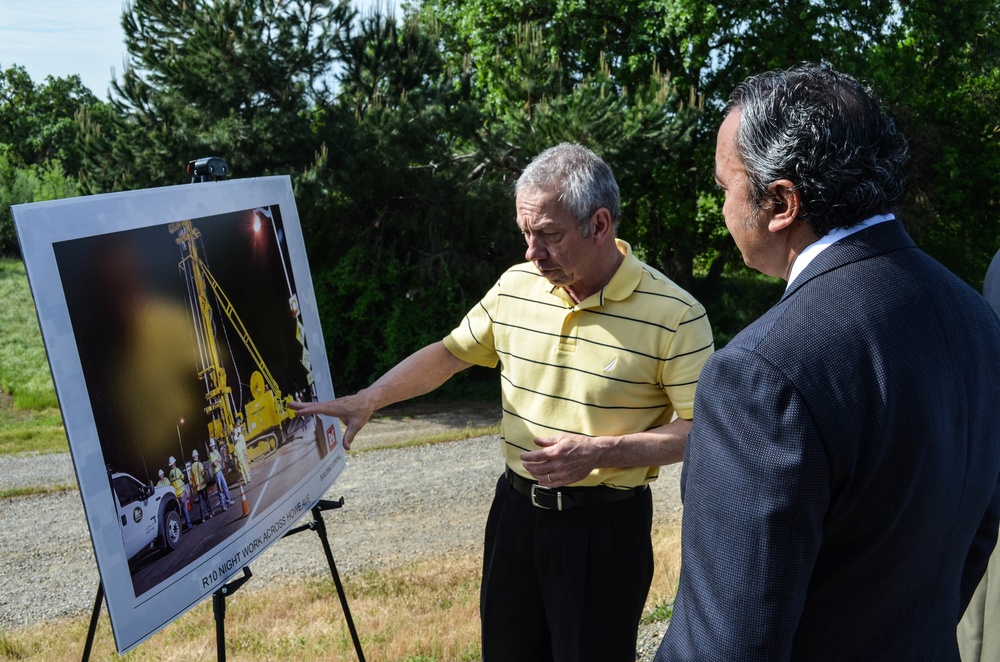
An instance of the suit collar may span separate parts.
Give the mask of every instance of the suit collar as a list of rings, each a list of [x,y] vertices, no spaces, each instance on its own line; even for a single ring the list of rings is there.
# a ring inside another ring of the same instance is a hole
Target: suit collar
[[[817,256],[830,246],[850,235],[879,223],[894,219],[894,213],[875,215],[851,227],[842,227],[834,228],[826,234],[804,248],[794,260],[788,275],[788,282],[786,288],[793,284],[795,280]]]
[[[845,265],[897,250],[917,247],[899,221],[895,219],[882,222],[854,233],[838,241],[824,250],[797,276],[784,293],[782,300],[788,297],[814,278]]]

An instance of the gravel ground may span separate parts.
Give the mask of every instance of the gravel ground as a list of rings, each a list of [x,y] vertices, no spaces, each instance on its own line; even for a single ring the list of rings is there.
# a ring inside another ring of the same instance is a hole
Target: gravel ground
[[[450,553],[481,553],[483,528],[496,479],[503,467],[495,436],[425,446],[364,452],[350,458],[348,466],[324,498],[334,500],[344,497],[345,507],[325,513],[329,537],[338,570],[346,582],[352,573]],[[89,614],[100,581],[79,493],[75,490],[40,496],[0,499],[0,525],[4,541],[0,549],[0,631],[61,616]],[[290,575],[319,576],[330,573],[320,543],[313,535],[299,534],[277,542],[251,565],[255,577],[248,585]],[[36,456],[0,457],[0,488],[77,483],[69,454]],[[665,469],[653,488],[655,520],[660,523],[680,516],[679,465]],[[664,622],[643,627],[639,636],[640,661],[651,660],[665,628]]]

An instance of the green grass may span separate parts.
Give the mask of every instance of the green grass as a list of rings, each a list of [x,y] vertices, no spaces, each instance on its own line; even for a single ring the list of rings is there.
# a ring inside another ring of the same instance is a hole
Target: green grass
[[[27,453],[51,453],[68,451],[68,443],[59,409],[53,408],[38,410],[16,408],[10,396],[0,393],[0,455]]]
[[[478,616],[481,556],[473,554],[445,554],[395,567],[379,567],[342,575],[344,590],[368,662],[473,662],[480,660]],[[234,662],[283,661],[356,662],[357,657],[330,578],[301,579],[289,577],[287,581],[257,584],[253,581],[227,599],[226,630],[227,658]],[[203,601],[121,659],[115,653],[109,619],[103,614],[98,618],[92,660],[145,660],[171,662],[210,659],[216,646],[211,601]],[[0,628],[0,660],[25,660],[42,662],[79,659],[90,617],[89,612],[47,620],[9,631]],[[647,623],[668,618],[676,590],[680,559],[680,522],[655,527],[651,536],[658,569],[654,574],[643,621]]]
[[[54,408],[58,406],[34,305],[23,262],[12,259],[0,259],[0,301],[4,301],[0,313],[0,389],[13,397],[15,407],[22,409],[41,410]]]
[[[669,621],[672,615],[673,602],[660,602],[647,611],[642,617],[641,621],[644,625],[662,621]]]
[[[78,486],[64,483],[56,483],[56,484],[41,486],[32,486],[4,489],[0,489],[0,499],[14,498],[18,497],[35,496],[78,490]]]
[[[69,449],[32,297],[23,262],[13,259],[0,259],[0,301],[4,302],[0,310],[0,455],[31,452],[40,453],[64,452]]]

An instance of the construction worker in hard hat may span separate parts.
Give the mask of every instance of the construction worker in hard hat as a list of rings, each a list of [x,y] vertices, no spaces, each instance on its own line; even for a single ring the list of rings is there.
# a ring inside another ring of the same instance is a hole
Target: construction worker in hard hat
[[[251,476],[249,463],[247,455],[247,448],[245,439],[242,430],[242,425],[237,424],[233,430],[234,446],[234,453],[236,460],[236,465],[240,472],[243,482],[248,485],[251,481]]]
[[[186,524],[186,530],[192,529],[192,525],[189,512],[190,508],[188,496],[188,491],[184,476],[184,472],[176,466],[176,460],[172,455],[168,461],[168,479],[175,489],[175,493],[181,504]]]
[[[203,465],[199,459],[199,454],[197,450],[192,451],[192,460],[190,464],[190,480],[197,497],[202,522],[213,517],[212,509],[207,496],[207,476]]]
[[[209,465],[216,484],[216,488],[221,508],[224,512],[232,503],[228,486],[223,471],[223,465],[222,458],[217,448],[215,439],[210,437],[209,448]]]
[[[157,486],[170,486],[171,484],[167,478],[163,469],[159,469],[158,474],[158,479]]]

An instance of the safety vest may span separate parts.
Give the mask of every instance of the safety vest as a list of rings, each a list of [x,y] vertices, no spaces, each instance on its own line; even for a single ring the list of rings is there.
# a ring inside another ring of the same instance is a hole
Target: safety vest
[[[174,486],[176,495],[179,498],[183,496],[184,490],[184,485],[183,472],[176,466],[170,470],[169,475],[170,482]]]
[[[193,462],[191,472],[191,481],[197,491],[202,491],[206,486],[206,479],[202,462]]]
[[[213,451],[209,455],[209,460],[211,465],[211,469],[213,473],[217,473],[222,470],[221,457],[217,452]]]

